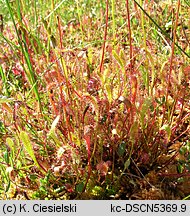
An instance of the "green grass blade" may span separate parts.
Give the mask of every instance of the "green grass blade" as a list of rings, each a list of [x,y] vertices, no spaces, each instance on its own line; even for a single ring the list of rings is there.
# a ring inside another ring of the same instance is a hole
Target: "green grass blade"
[[[35,82],[34,73],[33,68],[32,70],[32,65],[30,60],[28,50],[26,45],[26,41],[24,37],[22,37],[23,39],[21,42],[21,38],[19,36],[18,28],[17,28],[13,13],[12,9],[11,8],[8,0],[6,0],[6,4],[8,8],[9,12],[10,15],[16,32],[18,40],[20,47],[25,59],[29,72],[30,73],[26,73],[27,76],[31,85],[35,87],[32,88],[34,89],[34,93],[39,104],[41,107],[41,103],[39,94],[37,86]],[[20,7],[17,8],[17,10],[20,10],[16,12],[19,14],[21,14],[20,9]]]
[[[36,159],[32,144],[31,143],[28,135],[25,131],[21,131],[20,134],[20,139],[22,142],[26,150],[34,162],[35,165],[39,168],[42,173],[46,172],[41,168]]]

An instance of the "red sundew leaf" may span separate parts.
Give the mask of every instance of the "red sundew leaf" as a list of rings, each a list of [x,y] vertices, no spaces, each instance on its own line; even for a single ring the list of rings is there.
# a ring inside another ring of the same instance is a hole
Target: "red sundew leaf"
[[[137,78],[134,76],[132,76],[131,79],[132,95],[132,103],[134,103],[136,99],[137,91]]]
[[[65,189],[66,187],[67,192],[72,193],[74,192],[74,190],[70,184],[65,184]]]
[[[15,75],[22,75],[23,73],[23,68],[19,62],[17,62],[12,69],[12,70]]]
[[[13,68],[12,70],[15,76],[16,75],[20,75],[21,73],[21,71],[16,68]]]
[[[141,155],[140,159],[141,163],[145,165],[145,164],[149,164],[150,158],[149,154],[145,152],[142,152]]]
[[[0,56],[0,64],[2,64],[9,61],[8,57],[6,56]]]
[[[184,73],[186,77],[190,78],[190,65],[184,68]]]
[[[91,137],[90,129],[87,125],[86,129],[85,127],[84,138],[86,142],[88,155],[88,174],[90,177],[91,170],[91,166],[90,162],[91,154],[90,147],[91,141],[90,137]]]
[[[99,81],[95,78],[91,78],[88,83],[87,90],[90,94],[92,94],[98,91],[99,89]]]
[[[110,163],[109,162],[109,161],[106,162],[102,161],[101,162],[97,164],[96,168],[100,173],[100,175],[105,176],[107,175]]]
[[[85,135],[84,139],[85,139],[87,146],[88,157],[88,161],[90,161],[90,154],[91,156],[90,149],[90,136],[89,135]]]

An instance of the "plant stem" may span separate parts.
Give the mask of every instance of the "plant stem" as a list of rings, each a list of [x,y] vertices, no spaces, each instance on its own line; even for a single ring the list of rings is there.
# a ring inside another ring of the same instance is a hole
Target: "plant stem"
[[[116,27],[115,20],[115,0],[112,0],[112,19],[113,25],[112,23],[113,37],[113,45],[115,48],[116,40],[116,34],[115,25]]]
[[[81,9],[80,9],[78,0],[76,1],[77,5],[77,12],[80,25],[80,28],[82,36],[82,46],[84,43],[84,37],[83,28],[83,24],[81,18]]]
[[[128,23],[129,37],[130,51],[130,75],[134,74],[133,73],[133,69],[134,65],[133,64],[133,52],[132,41],[131,32],[130,17],[129,2],[130,1],[126,0],[127,17]]]
[[[176,15],[176,20],[173,32],[173,36],[172,49],[170,60],[170,67],[168,79],[167,91],[166,98],[166,103],[168,99],[169,89],[169,88],[171,84],[171,79],[172,69],[174,56],[175,44],[176,36],[176,32],[178,24],[179,13],[180,5],[180,0],[178,0],[178,3]]]
[[[176,19],[174,28],[173,33],[173,38],[172,47],[170,61],[170,66],[168,78],[167,82],[168,82],[166,94],[166,101],[163,113],[162,125],[163,125],[165,117],[166,107],[168,103],[169,90],[171,85],[171,77],[173,64],[174,54],[175,48],[176,32],[178,24],[179,13],[180,5],[180,0],[178,0],[178,3],[176,15]]]
[[[106,22],[104,36],[104,41],[102,47],[102,56],[100,64],[100,73],[101,75],[103,64],[105,52],[105,45],[107,37],[108,22],[108,12],[109,0],[106,0]]]

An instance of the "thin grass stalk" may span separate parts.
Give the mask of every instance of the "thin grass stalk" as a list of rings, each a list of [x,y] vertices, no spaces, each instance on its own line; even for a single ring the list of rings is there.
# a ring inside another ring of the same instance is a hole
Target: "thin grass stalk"
[[[24,37],[23,40],[25,40],[22,42],[19,35],[18,29],[16,25],[12,10],[11,8],[8,0],[6,0],[6,4],[8,8],[13,24],[17,35],[19,46],[20,44],[21,51],[23,55],[27,66],[29,71],[29,75],[27,72],[26,74],[30,83],[31,84],[33,89],[34,89],[34,93],[39,104],[39,105],[41,109],[41,102],[37,86],[37,82],[35,80],[34,72],[32,68],[32,66],[29,55],[28,50],[26,45],[26,41]],[[23,47],[23,42],[24,42],[24,46]],[[19,14],[21,14],[20,12],[19,10]]]
[[[5,86],[6,95],[8,95],[8,91],[7,80],[6,74],[3,69],[1,65],[0,66],[0,75],[3,82],[4,88]]]
[[[115,18],[115,0],[112,0],[112,24],[113,38],[113,45],[115,48],[116,40],[116,30],[115,25],[116,27]]]
[[[66,122],[66,124],[68,129],[68,133],[70,141],[72,141],[71,130],[70,132],[71,127],[69,122],[69,118],[67,114],[66,107],[66,103],[65,98],[63,93],[62,84],[62,75],[60,70],[59,69],[56,70],[57,74],[57,80],[59,88],[60,93],[61,103],[63,110],[64,115]],[[63,58],[64,57],[60,58],[60,61],[56,61],[57,65],[57,69],[58,68],[61,66],[61,67],[64,72],[66,82],[68,91],[68,95],[69,93],[69,89],[68,78],[68,74],[66,64]],[[58,56],[57,52],[55,49],[54,52],[55,56]]]
[[[177,9],[176,15],[176,19],[174,28],[173,33],[173,39],[171,52],[170,63],[170,67],[168,77],[167,83],[168,82],[166,93],[166,101],[165,106],[166,106],[167,106],[168,102],[169,90],[170,90],[171,82],[171,78],[173,63],[174,56],[175,46],[176,34],[178,23],[179,14],[180,4],[180,0],[178,0]],[[165,117],[166,107],[165,107],[164,108],[163,114],[162,125],[163,125]]]
[[[129,2],[130,1],[126,0],[127,19],[129,35],[129,39],[130,53],[130,101],[135,105],[136,96],[137,90],[137,78],[135,76],[134,71],[135,73],[134,66],[133,53],[132,36],[131,28],[130,17]],[[134,106],[131,110],[131,125],[133,124],[134,118],[134,113],[135,111]]]
[[[61,23],[60,18],[61,17],[57,16],[58,26],[59,35],[60,43],[60,47],[62,51],[63,49],[63,33],[61,29]]]
[[[148,94],[148,96],[150,92],[149,91],[149,86],[150,82],[148,68],[148,59],[147,55],[148,51],[147,52],[146,37],[145,26],[144,22],[145,24],[144,19],[144,13],[141,9],[141,26],[143,34],[143,44],[146,55],[145,63],[146,75],[146,85]],[[143,6],[143,2],[144,1],[140,0],[140,4],[142,8],[143,7],[142,4]]]
[[[84,42],[84,38],[83,25],[81,18],[81,13],[79,5],[79,1],[78,0],[76,1],[77,5],[77,13],[80,25],[80,29],[82,36],[82,45]]]
[[[100,74],[101,74],[103,66],[104,57],[105,53],[105,44],[107,39],[107,35],[108,23],[108,18],[109,4],[109,0],[106,0],[106,22],[104,34],[104,41],[102,47],[102,55],[100,65]]]
[[[144,19],[144,13],[141,9],[141,25],[143,32],[143,38],[144,48],[147,54],[146,38],[145,26],[144,22],[145,24]],[[143,3],[142,0],[140,0],[140,4],[142,8]]]
[[[62,76],[60,71],[58,68],[57,73],[57,79],[59,86],[61,102],[63,109],[63,111],[65,118],[68,129],[68,133],[70,141],[72,141],[71,131],[71,126],[69,122],[69,118],[67,114],[66,107],[66,102],[63,94],[62,85]],[[71,98],[69,90],[69,88],[68,73],[66,63],[63,57],[57,59],[60,59],[56,61],[57,65],[57,67],[61,66],[61,67],[63,71],[66,82],[67,87],[69,96],[69,98]],[[62,44],[62,37],[61,26],[60,22],[59,17],[57,17],[58,21],[58,29],[59,33],[60,43],[61,48],[63,47]],[[58,55],[56,49],[54,52],[57,57]]]
[[[174,28],[173,33],[173,37],[172,50],[170,60],[170,66],[168,80],[167,90],[166,97],[166,102],[168,101],[169,89],[169,88],[171,84],[171,78],[173,63],[174,56],[175,46],[176,34],[178,23],[179,14],[180,4],[180,0],[178,0],[177,9],[176,15],[176,19]]]
[[[22,23],[21,9],[20,2],[19,0],[16,0],[16,3],[17,15],[20,23]],[[22,4],[22,3],[21,2],[21,4]]]
[[[126,0],[126,4],[127,16],[128,25],[129,37],[130,53],[130,75],[133,75],[133,66],[134,68],[133,61],[133,48],[132,43],[131,30],[130,17],[129,2],[130,1]]]
[[[54,0],[51,0],[51,5],[53,12],[55,8],[55,5]]]
[[[189,2],[186,0],[184,0],[186,4],[190,7],[190,2]]]
[[[5,74],[1,65],[0,66],[0,73],[3,83],[5,84],[7,80],[6,78],[6,74]]]
[[[86,181],[82,192],[84,192],[85,191],[90,178],[92,169],[91,164],[91,153],[90,149],[91,139],[89,134],[85,135],[84,134],[84,138],[86,142],[87,147],[88,161],[88,173]]]
[[[38,14],[37,9],[36,0],[34,0],[34,14],[35,18],[34,19],[35,27],[37,30],[38,22]]]
[[[71,97],[70,90],[69,92],[70,86],[68,78],[68,73],[66,64],[64,59],[63,58],[62,56],[60,59],[60,63],[63,69],[66,81],[68,92],[69,97],[72,101]],[[61,23],[60,18],[61,17],[57,16],[58,27],[59,37],[60,45],[60,49],[63,50],[63,33],[61,29]],[[69,130],[69,136],[72,141],[72,137]],[[65,112],[66,114],[66,109]],[[61,86],[61,83],[60,84]]]
[[[53,26],[55,26],[55,24],[57,21],[57,20],[56,16],[55,16],[57,12],[55,8],[55,1],[53,0],[51,0],[51,8],[54,13],[53,14],[52,21],[54,22]]]

